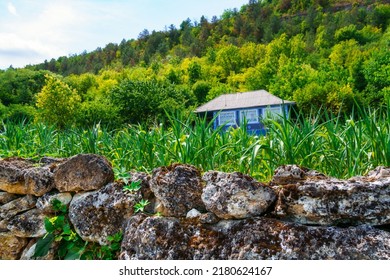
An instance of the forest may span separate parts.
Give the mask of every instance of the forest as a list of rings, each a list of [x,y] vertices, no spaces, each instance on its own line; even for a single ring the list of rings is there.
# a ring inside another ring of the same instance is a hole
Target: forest
[[[123,39],[119,44],[111,43],[92,52],[61,57],[19,69],[10,68],[0,72],[0,117],[4,120],[41,121],[61,127],[86,127],[98,123],[112,127],[120,127],[129,123],[152,123],[166,119],[165,112],[183,111],[188,112],[207,101],[221,94],[264,89],[284,99],[295,101],[299,110],[307,114],[313,109],[324,108],[334,113],[351,113],[355,104],[377,108],[388,104],[390,97],[390,32],[389,28],[390,6],[389,1],[353,0],[344,1],[320,0],[277,0],[261,1],[251,0],[239,9],[225,10],[221,16],[208,19],[202,16],[198,22],[186,19],[178,27],[171,25],[163,31],[142,30],[137,39]]]

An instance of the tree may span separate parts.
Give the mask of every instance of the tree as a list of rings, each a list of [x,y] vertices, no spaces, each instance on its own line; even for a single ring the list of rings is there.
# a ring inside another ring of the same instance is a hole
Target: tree
[[[56,76],[50,75],[46,75],[46,84],[37,95],[36,105],[38,109],[37,120],[50,124],[56,125],[57,127],[62,129],[73,125],[77,118],[77,114],[81,99],[76,90],[71,88]]]

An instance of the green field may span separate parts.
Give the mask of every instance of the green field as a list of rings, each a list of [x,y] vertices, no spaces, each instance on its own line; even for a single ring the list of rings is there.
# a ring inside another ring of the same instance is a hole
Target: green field
[[[150,172],[156,167],[168,165],[175,162],[193,164],[203,171],[216,170],[229,172],[238,171],[251,175],[260,181],[268,181],[277,167],[284,164],[296,164],[320,171],[328,175],[343,178],[364,174],[379,165],[390,166],[390,110],[388,106],[381,110],[365,110],[360,112],[357,117],[331,116],[323,112],[310,116],[276,120],[265,120],[269,131],[266,137],[250,135],[243,129],[233,129],[223,134],[219,129],[213,130],[211,122],[197,117],[168,116],[169,122],[165,125],[156,125],[149,128],[131,125],[117,130],[108,130],[97,124],[90,129],[76,129],[58,130],[40,123],[2,123],[0,131],[0,154],[2,158],[16,156],[38,159],[44,156],[67,157],[80,153],[94,153],[106,156],[112,163],[119,173],[132,170]]]

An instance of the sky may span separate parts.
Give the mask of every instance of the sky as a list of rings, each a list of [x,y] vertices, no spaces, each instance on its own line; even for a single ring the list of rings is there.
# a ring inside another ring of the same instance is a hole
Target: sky
[[[210,20],[214,15],[220,17],[226,9],[240,8],[243,4],[248,4],[248,0],[134,0],[4,0],[0,0],[0,69],[6,69],[11,65],[15,67],[24,67],[24,65],[42,63],[46,59],[56,58],[81,53],[85,50],[89,52],[94,50],[98,47],[104,47],[109,43],[119,43],[124,39],[136,39],[144,29],[160,31],[172,24],[179,28],[182,21],[189,18],[193,21],[199,21],[202,14]]]

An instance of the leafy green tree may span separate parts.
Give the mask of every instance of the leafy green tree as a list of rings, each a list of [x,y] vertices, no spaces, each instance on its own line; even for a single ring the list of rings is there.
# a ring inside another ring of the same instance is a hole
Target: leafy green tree
[[[80,106],[81,99],[76,90],[71,88],[60,79],[59,77],[51,75],[46,75],[46,84],[38,94],[37,97],[36,105],[38,109],[37,121],[41,121],[46,123],[55,125],[62,129],[73,125],[77,117],[78,110]]]
[[[229,76],[230,72],[239,72],[241,67],[241,63],[242,63],[240,54],[239,49],[239,48],[233,45],[223,46],[217,53],[216,56],[216,64],[220,66],[224,69],[226,78],[228,76]]]
[[[165,111],[172,112],[179,110],[183,110],[195,104],[195,98],[188,89],[174,86],[171,84],[158,82],[154,80],[148,81],[142,81],[124,80],[110,92],[112,103],[116,105],[118,111],[118,115],[121,123],[131,123],[135,124],[140,123],[148,123],[150,124],[157,120],[164,120],[165,116]]]
[[[205,102],[208,94],[211,89],[211,87],[209,83],[205,81],[198,81],[193,85],[192,89],[196,97],[199,104],[201,104]]]

